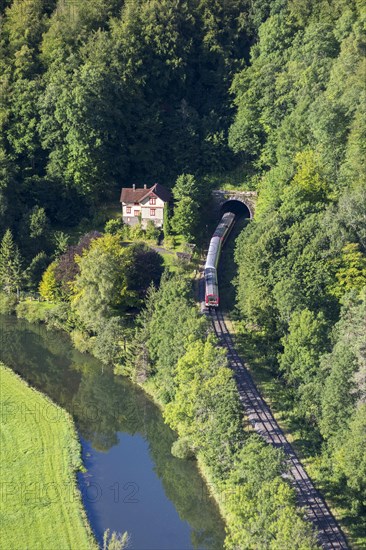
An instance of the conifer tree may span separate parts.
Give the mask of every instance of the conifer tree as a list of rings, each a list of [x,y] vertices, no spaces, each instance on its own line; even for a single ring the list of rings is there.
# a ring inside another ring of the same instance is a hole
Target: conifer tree
[[[171,233],[171,227],[170,218],[169,207],[167,204],[163,212],[163,225],[164,237],[169,237],[169,236]]]
[[[8,293],[16,291],[18,294],[22,278],[21,257],[18,248],[14,242],[10,229],[7,229],[2,240],[0,247],[0,286]]]

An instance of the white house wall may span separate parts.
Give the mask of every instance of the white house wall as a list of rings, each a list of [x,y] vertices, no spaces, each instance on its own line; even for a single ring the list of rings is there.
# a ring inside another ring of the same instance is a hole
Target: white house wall
[[[154,205],[150,204],[150,196],[147,196],[139,205],[129,204],[122,203],[122,214],[124,223],[131,225],[135,225],[138,221],[138,216],[141,215],[142,226],[146,227],[147,223],[149,220],[153,221],[156,226],[163,227],[164,209],[165,204],[163,200],[158,197],[153,197],[156,201]],[[151,215],[151,209],[155,209],[155,215]],[[131,211],[130,213],[126,212],[129,207]]]

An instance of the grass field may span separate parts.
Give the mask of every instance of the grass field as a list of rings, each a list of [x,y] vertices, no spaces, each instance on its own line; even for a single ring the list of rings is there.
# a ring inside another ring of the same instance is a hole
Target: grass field
[[[1,429],[1,499],[0,503],[1,523],[1,535],[0,548],[8,550],[29,549],[96,549],[97,545],[92,535],[83,510],[80,494],[77,488],[75,472],[81,467],[80,450],[72,420],[67,413],[28,385],[10,370],[0,363]]]

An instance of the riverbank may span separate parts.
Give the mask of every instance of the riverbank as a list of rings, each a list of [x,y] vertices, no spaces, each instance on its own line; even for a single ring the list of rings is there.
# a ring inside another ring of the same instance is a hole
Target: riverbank
[[[83,354],[74,349],[70,339],[64,331],[48,330],[44,324],[31,324],[14,316],[0,316],[0,360],[16,372],[33,387],[45,394],[73,417],[81,445],[83,462],[87,471],[77,476],[84,508],[96,539],[102,546],[104,532],[109,529],[118,533],[128,532],[131,545],[135,548],[167,548],[175,550],[199,547],[214,550],[223,549],[225,529],[216,505],[209,497],[207,487],[198,471],[196,461],[176,459],[170,451],[177,437],[164,422],[160,411],[149,396],[126,377],[113,375],[113,368],[104,366],[89,354]]]
[[[82,469],[80,447],[72,420],[68,413],[56,405],[44,395],[29,386],[17,375],[0,363],[1,395],[1,439],[2,443],[1,462],[1,479],[2,495],[0,507],[2,519],[2,548],[60,548],[64,549],[73,548],[89,550],[97,547],[84,511],[76,479],[76,472]]]
[[[24,319],[35,326],[40,323],[48,328],[71,335],[66,324],[55,323],[52,311],[56,309],[58,305],[47,302],[41,302],[26,299],[18,303],[16,307],[14,306],[4,310],[4,313],[13,315],[20,319]],[[216,504],[218,512],[225,524],[229,516],[229,514],[225,507],[225,488],[219,489],[216,484],[211,470],[203,457],[198,452],[196,459],[197,468],[202,478],[202,486],[199,497],[205,501],[211,497]],[[154,403],[160,409],[160,413],[164,418],[165,406],[164,402],[160,398],[156,386],[149,381],[143,382],[136,378],[127,377],[129,380],[143,391]],[[93,350],[89,348],[88,353],[93,356]],[[71,337],[70,342],[75,348],[75,343]]]
[[[228,548],[246,547],[265,544],[269,532],[273,533],[276,547],[286,547],[295,540],[302,540],[301,545],[295,544],[293,548],[312,550],[317,546],[308,524],[303,520],[301,511],[296,508],[293,490],[281,477],[283,467],[281,454],[270,447],[254,434],[249,434],[241,418],[236,388],[226,361],[225,354],[218,349],[212,339],[208,337],[209,325],[198,313],[191,296],[191,281],[176,276],[163,282],[159,290],[149,296],[144,312],[137,321],[138,331],[130,344],[134,352],[129,364],[122,363],[116,370],[116,374],[126,374],[146,392],[150,394],[160,406],[165,421],[180,437],[172,446],[173,455],[180,458],[196,456],[200,471],[207,484],[203,487],[205,495],[209,492],[214,497],[225,520],[227,537],[225,543]],[[19,304],[16,309],[17,315],[32,321],[42,321],[49,326],[57,327],[54,315],[49,311],[43,311],[42,303],[27,301]],[[155,363],[138,360],[142,357],[156,357]],[[174,387],[174,399],[169,398],[169,388]],[[265,500],[267,513],[263,516],[262,504]],[[64,321],[57,326],[67,330]],[[255,527],[259,522],[264,525],[259,530]],[[182,343],[187,339],[191,343],[187,346]],[[109,353],[109,341],[104,350]]]

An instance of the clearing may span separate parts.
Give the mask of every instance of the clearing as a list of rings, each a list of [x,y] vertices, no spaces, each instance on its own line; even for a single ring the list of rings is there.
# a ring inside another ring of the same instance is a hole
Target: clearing
[[[0,363],[1,431],[1,496],[0,511],[2,519],[2,539],[0,547],[9,550],[21,548],[42,549],[49,548],[72,549],[96,549],[97,547],[86,519],[76,481],[76,471],[82,467],[79,444],[71,417],[42,394],[30,387],[17,375]]]

